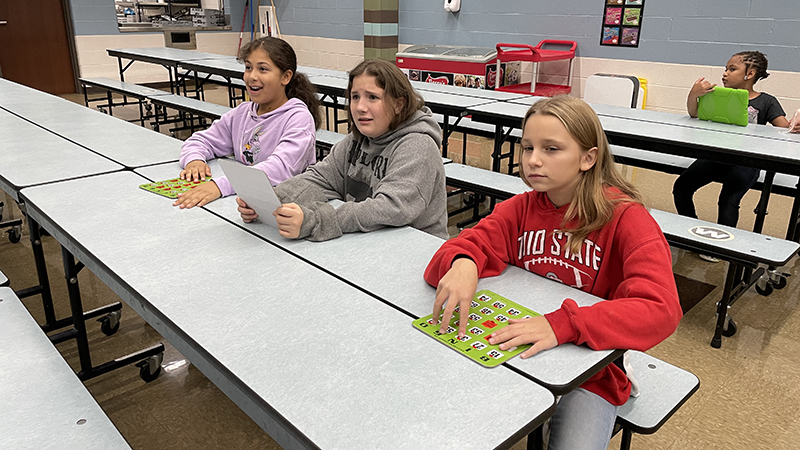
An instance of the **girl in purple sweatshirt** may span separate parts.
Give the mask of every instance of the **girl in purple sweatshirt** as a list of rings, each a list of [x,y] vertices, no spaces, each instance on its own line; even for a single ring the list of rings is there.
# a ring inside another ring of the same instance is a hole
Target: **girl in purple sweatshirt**
[[[251,101],[242,103],[213,123],[209,129],[193,134],[182,146],[180,163],[183,168],[179,178],[187,180],[204,180],[212,175],[206,162],[210,159],[233,154],[236,160],[264,171],[275,185],[302,172],[315,161],[315,132],[321,120],[315,88],[303,74],[297,73],[297,60],[295,52],[288,43],[278,38],[266,37],[250,42],[241,49],[239,60],[245,64],[244,79]],[[219,176],[178,197],[174,204],[183,208],[202,206],[220,197],[235,193],[225,176]]]

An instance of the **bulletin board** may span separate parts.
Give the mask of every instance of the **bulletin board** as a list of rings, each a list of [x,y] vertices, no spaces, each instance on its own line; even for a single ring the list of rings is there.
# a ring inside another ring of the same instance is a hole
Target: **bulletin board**
[[[644,4],[644,0],[604,0],[604,5],[603,24],[601,34],[600,45],[630,47],[638,47],[640,40],[640,34]]]

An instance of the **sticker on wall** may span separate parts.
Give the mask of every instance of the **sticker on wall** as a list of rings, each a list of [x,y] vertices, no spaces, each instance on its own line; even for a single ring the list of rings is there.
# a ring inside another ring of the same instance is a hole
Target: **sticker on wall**
[[[638,47],[640,39],[640,33],[644,0],[604,0],[604,15],[600,45],[622,46],[631,47]]]

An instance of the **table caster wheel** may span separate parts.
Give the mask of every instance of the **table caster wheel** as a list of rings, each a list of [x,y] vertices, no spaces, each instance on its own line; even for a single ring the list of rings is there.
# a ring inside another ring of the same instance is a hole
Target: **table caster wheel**
[[[780,276],[777,282],[773,283],[772,284],[773,288],[779,290],[785,288],[787,285],[787,280],[784,276]]]
[[[163,359],[163,353],[148,358],[136,364],[136,366],[140,368],[139,375],[141,379],[147,383],[154,381],[161,373],[161,363]]]
[[[723,329],[722,331],[722,335],[726,337],[732,337],[737,331],[737,326],[736,324],[732,318],[728,317],[726,321],[726,325]]]
[[[120,324],[121,311],[114,311],[96,320],[101,323],[101,330],[106,336],[110,336],[114,334],[119,330]]]
[[[764,288],[761,288],[757,283],[755,288],[757,292],[757,293],[763,296],[769,296],[773,291],[773,285],[768,283],[767,283]]]
[[[21,229],[18,227],[12,227],[8,232],[8,238],[11,243],[16,243],[20,242],[22,233],[21,234]]]

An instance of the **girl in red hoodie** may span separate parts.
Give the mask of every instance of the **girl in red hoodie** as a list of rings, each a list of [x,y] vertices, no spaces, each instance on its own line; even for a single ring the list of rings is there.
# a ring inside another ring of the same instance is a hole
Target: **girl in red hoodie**
[[[534,344],[520,356],[527,359],[539,352],[565,343],[584,344],[595,350],[620,349],[647,350],[671,335],[676,329],[682,314],[672,272],[670,249],[658,225],[643,206],[635,188],[617,173],[604,131],[594,111],[581,99],[559,96],[534,103],[524,118],[520,163],[522,179],[534,190],[500,203],[491,215],[441,246],[425,270],[425,280],[437,288],[433,315],[442,314],[443,333],[457,305],[463,312],[469,309],[479,278],[499,275],[509,263],[608,300],[588,307],[578,307],[573,299],[565,299],[559,309],[539,317],[510,321],[510,325],[493,334],[489,342],[504,350],[524,344]],[[610,364],[575,390],[562,397],[551,422],[549,449],[606,449],[611,436],[618,406],[623,405],[631,394],[631,382],[620,364]],[[459,337],[465,333],[468,323],[464,320],[459,325]]]

